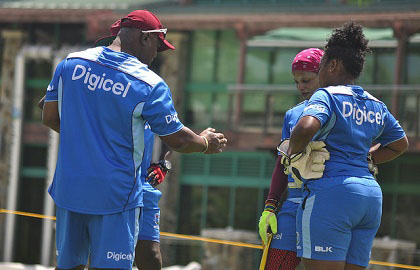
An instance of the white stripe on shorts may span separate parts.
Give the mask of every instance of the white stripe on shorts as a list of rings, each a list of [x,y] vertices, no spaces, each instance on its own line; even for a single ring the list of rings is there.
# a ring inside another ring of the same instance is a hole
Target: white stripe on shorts
[[[134,239],[134,247],[135,247],[137,243],[140,230],[142,225],[143,207],[136,207],[135,210],[135,216],[136,220],[135,224]],[[140,218],[142,220],[139,222]]]
[[[310,220],[312,212],[315,199],[315,195],[306,200],[305,209],[303,210],[302,221],[302,225],[303,253],[303,257],[306,258],[311,258],[311,245],[310,224]]]

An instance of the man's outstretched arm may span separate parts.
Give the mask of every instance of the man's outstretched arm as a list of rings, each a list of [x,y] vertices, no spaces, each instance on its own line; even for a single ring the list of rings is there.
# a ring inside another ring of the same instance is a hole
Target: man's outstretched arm
[[[175,151],[185,153],[202,152],[208,154],[218,153],[222,152],[227,143],[227,140],[224,136],[224,134],[216,132],[216,130],[212,128],[208,128],[203,131],[198,135],[185,126],[177,132],[166,136],[160,136],[163,142]]]

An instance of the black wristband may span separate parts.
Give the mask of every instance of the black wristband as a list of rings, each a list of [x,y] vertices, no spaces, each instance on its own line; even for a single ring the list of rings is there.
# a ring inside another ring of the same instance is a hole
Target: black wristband
[[[160,160],[159,159],[158,164],[164,172],[167,172],[171,170],[172,166],[171,162],[168,160]]]

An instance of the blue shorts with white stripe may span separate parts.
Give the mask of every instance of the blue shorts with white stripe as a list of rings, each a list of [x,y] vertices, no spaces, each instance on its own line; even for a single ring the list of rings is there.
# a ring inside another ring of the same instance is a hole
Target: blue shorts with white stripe
[[[374,238],[379,227],[382,213],[382,192],[376,181],[370,178],[339,176],[340,177],[324,178],[319,180],[309,181],[303,195],[304,199],[297,212],[297,232],[298,236],[297,251],[299,257],[320,260],[343,261],[349,263],[367,267]],[[327,181],[334,184],[322,185]]]

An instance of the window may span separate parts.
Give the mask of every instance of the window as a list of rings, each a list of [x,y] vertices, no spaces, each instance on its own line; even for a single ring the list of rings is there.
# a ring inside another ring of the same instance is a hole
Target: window
[[[193,34],[191,66],[190,81],[193,82],[208,83],[213,82],[215,65],[214,61],[216,54],[216,32],[214,31],[200,30],[202,31],[195,31]]]
[[[186,87],[187,92],[186,99],[187,102],[185,118],[187,124],[199,129],[211,126],[220,129],[226,128],[229,124],[232,107],[232,101],[227,90],[227,85],[235,83],[237,79],[237,70],[239,49],[239,43],[234,30],[218,31],[203,30],[192,33],[192,51],[189,81]]]

